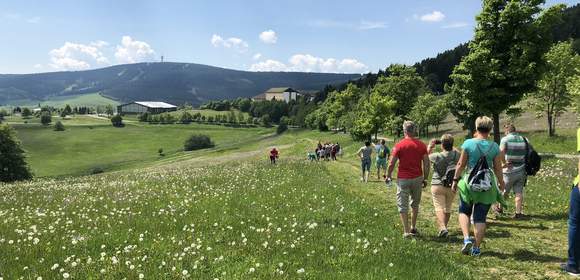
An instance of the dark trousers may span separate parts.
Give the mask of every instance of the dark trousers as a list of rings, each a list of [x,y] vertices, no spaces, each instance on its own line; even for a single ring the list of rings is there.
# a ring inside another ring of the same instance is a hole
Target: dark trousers
[[[568,266],[574,268],[579,269],[580,253],[580,233],[578,228],[580,221],[580,193],[578,187],[574,186],[572,189],[570,196],[569,216],[568,225],[569,226],[568,233]]]

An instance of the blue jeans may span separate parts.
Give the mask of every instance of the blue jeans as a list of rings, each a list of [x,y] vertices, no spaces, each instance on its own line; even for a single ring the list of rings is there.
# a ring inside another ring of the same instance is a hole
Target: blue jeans
[[[568,233],[568,266],[574,268],[578,269],[579,265],[578,261],[580,261],[580,232],[578,232],[578,225],[580,221],[580,193],[578,187],[574,186],[572,189],[570,196],[569,216],[568,225],[569,226]]]

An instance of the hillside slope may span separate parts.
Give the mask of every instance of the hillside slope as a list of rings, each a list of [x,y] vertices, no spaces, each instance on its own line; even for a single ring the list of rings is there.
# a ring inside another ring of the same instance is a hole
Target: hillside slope
[[[299,72],[250,72],[233,70],[197,64],[183,63],[139,63],[135,64],[118,65],[100,69],[83,71],[14,75],[0,75],[0,104],[12,104],[21,100],[43,101],[49,97],[100,92],[104,95],[121,102],[137,100],[157,100],[178,104],[189,103],[195,106],[211,99],[223,99],[241,97],[249,97],[259,94],[271,87],[288,86],[305,90],[319,90],[328,84],[339,84],[361,76],[357,74],[303,73]]]

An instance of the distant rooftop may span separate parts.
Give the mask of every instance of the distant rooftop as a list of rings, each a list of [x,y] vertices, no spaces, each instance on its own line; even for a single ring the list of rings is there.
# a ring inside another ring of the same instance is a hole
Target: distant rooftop
[[[288,87],[274,87],[276,88],[271,88],[264,93],[275,93],[292,92],[298,92],[292,88]]]
[[[145,101],[138,101],[134,102],[134,103],[142,105],[146,107],[153,108],[176,108],[177,106],[163,102]]]

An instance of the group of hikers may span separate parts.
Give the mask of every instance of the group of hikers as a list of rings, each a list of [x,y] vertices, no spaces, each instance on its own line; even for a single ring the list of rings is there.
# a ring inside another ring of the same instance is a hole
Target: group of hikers
[[[420,235],[416,225],[423,189],[429,185],[427,181],[433,170],[430,182],[433,205],[436,213],[435,219],[438,226],[438,237],[445,238],[449,235],[448,225],[450,220],[454,201],[458,195],[458,220],[463,239],[460,251],[464,255],[477,256],[481,255],[481,245],[485,237],[487,225],[486,221],[489,211],[493,210],[497,215],[501,215],[506,204],[505,200],[513,192],[515,203],[514,219],[526,219],[523,209],[524,191],[528,176],[536,174],[540,167],[540,158],[527,139],[519,134],[513,123],[504,125],[504,136],[498,144],[489,139],[493,126],[493,120],[485,116],[475,119],[475,131],[472,138],[464,141],[459,150],[455,146],[453,135],[445,134],[439,139],[433,139],[427,145],[415,137],[417,129],[413,121],[405,121],[402,126],[404,138],[393,146],[392,152],[386,145],[384,138],[377,144],[368,141],[356,153],[361,162],[361,181],[368,182],[371,170],[373,153],[375,157],[378,181],[384,180],[388,187],[392,185],[392,176],[394,169],[398,164],[396,202],[403,228],[403,238],[412,238]],[[570,275],[580,276],[580,234],[579,230],[580,216],[580,159],[578,165],[578,175],[571,190],[568,225],[568,261],[560,267]],[[339,144],[319,143],[315,153],[308,153],[309,160],[336,160],[336,155],[342,152]],[[269,155],[273,164],[279,156],[278,151],[274,148]],[[580,128],[578,134],[578,152],[580,152]],[[470,233],[473,224],[473,235]]]
[[[367,182],[371,167],[371,156],[376,151],[377,176],[380,180],[382,168],[384,180],[389,187],[392,183],[392,173],[398,164],[396,202],[403,228],[403,237],[408,238],[420,235],[416,225],[423,188],[427,187],[431,166],[433,170],[430,183],[433,203],[436,214],[436,222],[439,228],[438,237],[445,238],[449,235],[448,226],[455,198],[459,196],[458,219],[463,238],[463,242],[460,250],[464,255],[479,256],[486,231],[486,218],[491,208],[500,216],[506,204],[505,200],[512,192],[515,196],[515,210],[514,219],[522,219],[526,217],[523,211],[524,189],[529,175],[535,175],[540,166],[540,158],[526,138],[520,135],[513,124],[505,124],[504,129],[505,135],[498,144],[488,139],[493,128],[493,120],[484,116],[476,119],[474,137],[464,141],[459,151],[454,145],[454,137],[447,133],[439,139],[432,139],[427,146],[422,141],[415,137],[417,128],[412,121],[405,121],[403,125],[404,138],[393,146],[392,155],[382,139],[379,145],[369,141],[355,153],[361,159],[362,181]],[[562,269],[572,275],[579,275],[580,253],[580,234],[577,229],[580,218],[580,193],[578,189],[579,177],[575,180],[570,199],[568,244],[568,262],[562,265]],[[470,235],[472,223],[474,235]],[[441,152],[435,152],[438,146]],[[577,149],[580,153],[580,142]],[[580,160],[578,167],[580,175]],[[386,163],[390,159],[388,168]]]
[[[316,161],[323,160],[328,161],[333,160],[337,160],[337,156],[340,156],[342,153],[341,148],[339,143],[333,143],[327,142],[323,144],[319,141],[317,145],[314,152],[308,152],[307,156],[310,161]]]
[[[462,254],[477,256],[481,254],[480,246],[485,236],[487,214],[493,206],[496,213],[502,214],[506,198],[513,190],[516,207],[514,218],[521,219],[525,217],[523,213],[523,192],[529,172],[536,172],[539,167],[525,168],[530,164],[528,154],[534,149],[525,138],[518,134],[513,124],[507,124],[504,128],[505,135],[499,145],[488,139],[493,127],[493,121],[487,117],[478,117],[475,124],[476,130],[473,138],[466,140],[461,146],[461,151],[454,147],[454,137],[447,133],[439,139],[432,139],[427,146],[415,137],[416,127],[412,121],[405,121],[403,125],[404,138],[394,145],[391,156],[384,140],[378,146],[368,142],[357,153],[361,160],[362,180],[366,182],[370,171],[371,154],[374,150],[383,152],[377,154],[377,174],[379,178],[381,168],[386,169],[385,182],[390,186],[394,169],[398,164],[397,185],[397,206],[403,226],[403,238],[416,237],[419,233],[416,225],[423,188],[427,187],[431,166],[433,170],[430,183],[433,203],[436,214],[436,221],[439,228],[438,237],[445,238],[449,233],[448,226],[455,198],[459,192],[459,223],[463,237]],[[472,223],[474,227],[474,235],[469,231]],[[390,163],[387,169],[386,162],[390,155]],[[435,152],[438,145],[441,151]],[[411,213],[409,222],[409,209]]]

